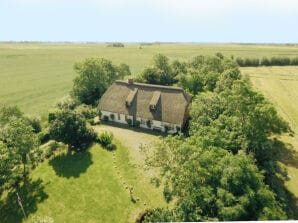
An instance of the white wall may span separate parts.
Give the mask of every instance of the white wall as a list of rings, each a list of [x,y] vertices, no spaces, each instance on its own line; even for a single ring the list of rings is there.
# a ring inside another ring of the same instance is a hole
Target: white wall
[[[113,121],[118,123],[127,124],[125,117],[125,115],[121,114],[120,115],[120,120],[118,114],[119,113],[115,113],[106,111],[101,111],[101,119],[103,119],[105,115],[109,117],[109,121]],[[112,120],[110,116],[112,114],[114,114],[114,120]],[[129,116],[127,116],[131,118],[133,117]]]
[[[140,127],[147,129],[152,129],[157,128],[161,130],[163,133],[165,130],[165,126],[169,126],[170,127],[170,131],[171,133],[175,133],[176,131],[176,126],[181,127],[180,125],[167,123],[168,122],[163,122],[155,120],[151,120],[151,128],[148,128],[147,124],[148,119],[145,119],[137,118],[135,119],[141,122]],[[126,124],[127,124],[126,118],[133,120],[133,116],[128,116],[130,115],[125,116],[124,114],[120,114],[120,116],[116,113],[105,111],[101,111],[101,119],[103,119],[105,115],[109,117],[109,121],[113,121],[119,123]],[[109,115],[114,114],[114,120],[111,119]],[[120,120],[119,118],[120,117]]]

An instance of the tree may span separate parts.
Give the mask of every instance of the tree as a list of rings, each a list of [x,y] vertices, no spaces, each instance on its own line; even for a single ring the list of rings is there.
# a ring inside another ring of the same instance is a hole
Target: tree
[[[108,87],[110,85],[117,79],[122,79],[126,75],[130,74],[129,67],[123,63],[119,66],[113,65],[111,61],[101,58],[100,59],[96,58],[89,58],[79,63],[75,63],[74,68],[79,75],[74,79],[73,83],[73,88],[71,94],[74,98],[85,104],[96,104],[97,101],[102,95]]]
[[[252,156],[247,156],[244,152],[234,155],[221,148],[212,146],[204,146],[200,138],[192,136],[184,140],[178,137],[167,137],[160,143],[154,147],[154,153],[147,161],[148,166],[160,168],[160,176],[170,190],[171,195],[176,197],[176,201],[173,209],[159,209],[151,210],[151,215],[145,217],[146,221],[161,221],[165,220],[178,221],[185,221],[230,220],[286,219],[286,215],[282,210],[276,200],[275,196],[264,183],[264,177],[255,164]]]
[[[86,148],[90,143],[96,139],[96,135],[93,130],[87,127],[85,119],[80,115],[73,111],[67,110],[59,110],[54,113],[49,114],[51,117],[49,122],[50,126],[50,137],[55,140],[62,142],[68,145],[69,149],[78,150],[82,148]]]
[[[234,81],[239,80],[242,78],[239,68],[238,67],[236,68],[227,69],[222,73],[221,73],[219,77],[217,83],[216,81],[216,86],[214,90],[218,93],[226,89],[231,89],[234,83]]]
[[[5,106],[0,108],[0,127],[4,125],[8,122],[9,122],[9,119],[13,117],[18,118],[23,118],[23,114],[24,115],[17,106]]]
[[[161,72],[162,71],[155,67],[148,67],[144,69],[141,74],[137,79],[137,81],[143,82],[151,84],[160,84],[161,81],[160,80]]]
[[[187,63],[185,62],[181,62],[178,60],[174,60],[171,65],[173,74],[173,76],[177,77],[180,74],[186,74],[187,72]]]
[[[25,178],[26,174],[26,166],[28,162],[29,159],[30,161],[30,153],[38,144],[37,140],[37,136],[34,134],[34,130],[31,125],[29,125],[27,121],[19,118],[14,117],[9,120],[9,122],[3,127],[2,132],[2,134],[1,134],[5,141],[4,141],[8,148],[14,150],[16,155],[17,155],[17,159],[19,159],[23,166],[23,175]]]
[[[175,78],[175,74],[176,74],[173,70],[169,62],[169,58],[161,54],[158,54],[154,56],[153,61],[153,66],[152,66],[145,68],[138,79],[139,81],[144,82],[150,84],[171,85],[172,85],[176,82]]]
[[[7,184],[8,185],[13,181],[12,176],[12,170],[14,166],[14,162],[12,153],[5,144],[1,141],[0,142],[0,196],[2,192],[5,188]]]
[[[230,86],[235,79],[240,79],[240,73],[238,64],[234,61],[230,59],[225,58],[220,54],[216,54],[218,55],[214,57],[208,56],[209,57],[200,56],[194,57],[188,65],[185,73],[180,73],[176,78],[178,81],[178,85],[187,90],[190,94],[195,95],[199,92],[204,91],[212,91],[216,90],[219,91],[225,88]]]
[[[194,71],[189,71],[187,74],[183,75],[179,75],[178,80],[179,78],[178,85],[180,86],[185,90],[192,95],[196,95],[199,92],[203,91],[204,84],[204,80],[201,73]]]

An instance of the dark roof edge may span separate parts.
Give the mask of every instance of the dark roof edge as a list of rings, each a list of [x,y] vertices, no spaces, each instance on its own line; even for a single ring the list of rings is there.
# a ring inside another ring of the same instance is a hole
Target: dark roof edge
[[[183,91],[184,93],[184,90],[182,88],[178,87],[169,86],[157,85],[149,84],[139,83],[133,82],[135,83],[131,84],[125,81],[121,80],[116,80],[115,83],[118,83],[128,85],[140,86],[147,87],[155,88],[160,89],[167,89],[172,90]]]

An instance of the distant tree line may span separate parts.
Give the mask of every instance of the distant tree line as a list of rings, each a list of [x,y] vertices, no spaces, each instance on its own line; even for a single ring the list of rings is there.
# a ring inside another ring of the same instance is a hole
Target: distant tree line
[[[255,58],[245,58],[237,57],[236,60],[237,64],[241,67],[249,67],[268,66],[298,66],[298,57],[288,58],[290,57],[270,57],[272,58],[265,57],[261,58],[263,59]]]
[[[124,47],[124,44],[119,42],[114,42],[116,43],[110,43],[106,46],[109,47]]]

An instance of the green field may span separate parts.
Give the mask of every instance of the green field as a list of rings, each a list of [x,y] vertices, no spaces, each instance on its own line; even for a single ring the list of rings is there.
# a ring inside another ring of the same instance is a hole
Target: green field
[[[168,56],[172,59],[179,59],[188,60],[192,57],[198,55],[213,55],[217,52],[221,52],[227,56],[257,57],[270,56],[298,56],[298,46],[264,45],[214,44],[159,44],[148,46],[143,46],[139,50],[140,44],[126,44],[124,48],[113,48],[109,47],[105,44],[38,44],[0,43],[0,105],[19,105],[21,109],[27,113],[37,115],[45,114],[55,103],[59,99],[68,94],[72,86],[72,81],[76,74],[73,70],[73,63],[88,57],[103,57],[112,60],[115,64],[126,63],[130,66],[133,75],[138,74],[145,66],[150,64],[153,54],[162,53]]]
[[[52,217],[55,222],[74,222],[78,223],[93,222],[134,222],[142,210],[151,207],[158,207],[166,205],[161,191],[153,186],[145,176],[141,169],[136,168],[130,163],[128,149],[117,142],[118,147],[115,153],[115,164],[112,152],[102,149],[99,145],[95,145],[87,152],[71,155],[64,153],[44,162],[31,174],[30,181],[25,184],[19,191],[24,201],[26,211],[30,218],[32,215]],[[11,194],[9,198],[0,202],[0,206],[1,210],[0,215],[1,222],[21,222],[22,214],[18,206],[15,198],[15,194]],[[137,201],[131,202],[130,193],[126,186],[133,187],[133,198]]]
[[[123,48],[110,48],[103,44],[10,44],[0,43],[0,105],[19,105],[22,110],[28,114],[39,115],[46,114],[53,106],[57,100],[68,94],[72,86],[72,80],[76,75],[73,69],[73,63],[88,57],[104,57],[111,60],[116,64],[127,63],[130,67],[133,75],[138,74],[145,66],[150,64],[154,54],[162,53],[171,58],[187,60],[196,55],[213,55],[217,52],[221,52],[226,56],[257,57],[270,56],[298,56],[298,46],[215,44],[167,44],[144,46],[139,50],[139,44],[128,44]],[[29,192],[29,213],[52,216],[58,222],[103,222],[107,220],[117,222],[131,222],[144,207],[144,202],[151,207],[164,205],[162,193],[151,185],[145,174],[132,165],[128,154],[131,148],[121,146],[116,150],[120,173],[134,189],[141,202],[134,203],[130,201],[129,193],[124,187],[114,166],[112,153],[105,151],[96,145],[87,153],[78,157],[65,155],[60,158],[56,157],[53,161],[44,161],[32,174],[32,181],[23,191],[35,191],[31,196]],[[242,73],[250,78],[254,87],[268,98],[276,107],[279,113],[288,121],[295,132],[294,137],[282,136],[281,139],[286,143],[289,153],[284,155],[282,162],[287,168],[289,175],[288,188],[295,194],[298,206],[298,96],[298,67],[261,67],[257,68],[241,68]],[[20,222],[21,212],[15,212],[17,208],[15,197],[11,197],[14,206],[10,205],[8,209],[1,208],[1,212],[10,217],[6,222]],[[0,205],[5,205],[6,201],[2,199]],[[76,162],[80,157],[84,162]],[[61,163],[66,167],[61,171]],[[0,221],[4,219],[0,214]]]
[[[275,106],[281,116],[290,123],[291,128],[295,132],[293,137],[286,135],[282,136],[281,139],[286,145],[288,149],[287,153],[286,153],[282,162],[286,165],[290,179],[287,183],[288,188],[296,195],[296,204],[298,208],[298,174],[298,89],[298,67],[260,67],[258,68],[243,68],[242,73],[249,76],[252,83],[254,87],[269,99]]]

